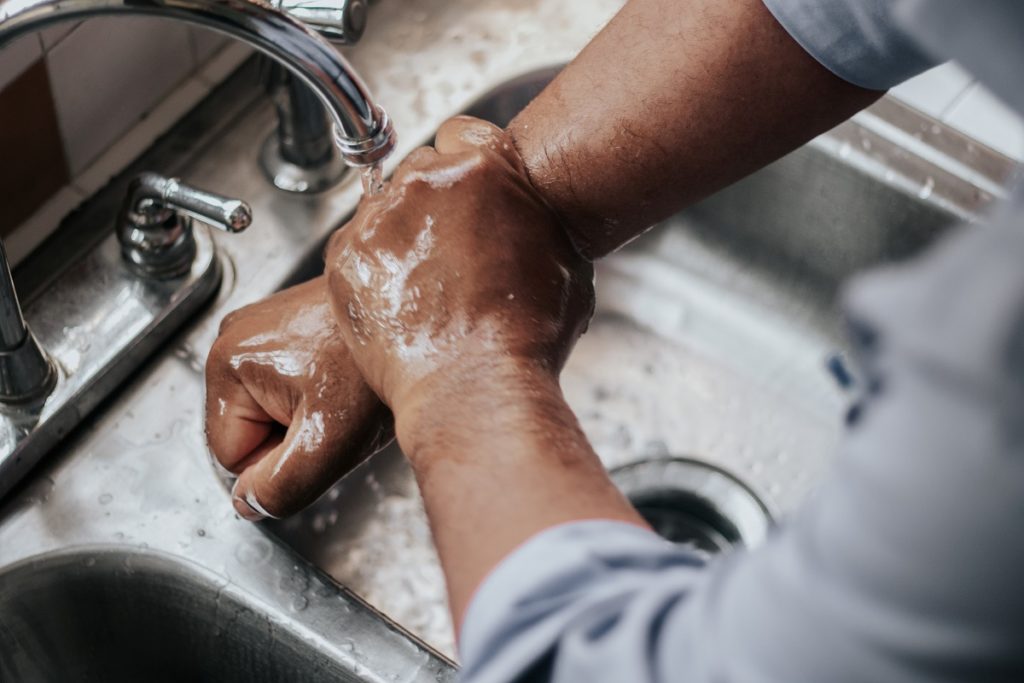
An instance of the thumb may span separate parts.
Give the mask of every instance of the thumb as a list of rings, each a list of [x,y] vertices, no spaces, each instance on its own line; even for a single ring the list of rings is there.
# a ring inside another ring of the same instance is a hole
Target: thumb
[[[460,115],[447,120],[441,126],[436,134],[434,148],[441,154],[454,154],[486,148],[500,155],[517,169],[521,167],[521,161],[503,129],[489,122],[464,115]]]

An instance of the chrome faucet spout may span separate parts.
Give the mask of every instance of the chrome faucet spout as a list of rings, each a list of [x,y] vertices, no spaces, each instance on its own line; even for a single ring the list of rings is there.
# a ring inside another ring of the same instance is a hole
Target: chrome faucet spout
[[[370,165],[386,157],[395,146],[395,131],[385,111],[374,103],[365,85],[347,62],[326,39],[289,14],[262,0],[0,0],[0,47],[19,35],[65,21],[107,14],[124,14],[158,16],[175,19],[223,33],[252,46],[271,57],[309,87],[323,104],[335,127],[335,141],[346,163],[352,166]]]

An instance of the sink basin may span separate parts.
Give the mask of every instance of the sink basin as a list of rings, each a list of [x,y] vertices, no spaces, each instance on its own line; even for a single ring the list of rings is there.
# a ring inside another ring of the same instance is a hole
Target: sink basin
[[[106,683],[210,680],[223,682],[292,681],[348,681],[369,680],[354,677],[292,630],[282,626],[215,577],[192,566],[154,554],[100,548],[49,555],[8,568],[0,577],[0,681],[94,681]]]
[[[841,282],[859,269],[912,256],[956,220],[970,220],[998,192],[1010,163],[892,100],[883,102],[765,169],[668,220],[597,266],[597,314],[564,370],[562,387],[605,465],[612,469],[652,460],[696,459],[726,473],[751,493],[767,514],[784,514],[797,506],[819,479],[837,443],[851,396],[836,378],[847,374],[842,329],[835,302]],[[269,525],[270,530],[303,556],[428,644],[454,658],[454,641],[446,609],[443,582],[412,473],[397,447],[389,447],[350,475],[302,515]],[[477,102],[467,112],[504,125],[557,73],[551,68],[510,81]],[[297,283],[322,272],[318,251],[291,279]]]

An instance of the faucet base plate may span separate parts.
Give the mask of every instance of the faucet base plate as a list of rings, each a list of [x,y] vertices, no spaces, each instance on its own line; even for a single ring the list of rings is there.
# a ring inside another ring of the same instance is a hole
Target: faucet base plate
[[[139,276],[123,259],[120,245],[113,232],[81,259],[59,274],[25,309],[24,314],[30,329],[57,369],[56,385],[45,401],[6,406],[0,412],[0,500],[40,459],[75,427],[134,370],[218,290],[222,271],[210,230],[197,224],[194,229],[196,256],[189,271],[181,277],[164,280]]]
[[[350,168],[333,147],[329,157],[322,163],[312,167],[304,167],[286,160],[281,154],[279,140],[276,133],[272,133],[264,141],[260,154],[260,165],[266,177],[278,189],[293,193],[316,193],[324,191],[341,182]]]

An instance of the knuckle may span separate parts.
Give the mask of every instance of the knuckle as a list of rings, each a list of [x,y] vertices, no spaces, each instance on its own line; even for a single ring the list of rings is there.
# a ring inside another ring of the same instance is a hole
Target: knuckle
[[[329,262],[333,258],[343,249],[346,241],[345,232],[345,225],[342,228],[335,231],[328,240],[325,252],[325,260]],[[348,225],[352,225],[351,221]]]
[[[237,309],[237,310],[230,312],[223,317],[218,328],[218,335],[219,337],[228,332],[230,328],[236,324],[241,316],[241,314],[244,309]]]
[[[213,342],[207,357],[207,369],[218,369],[226,364],[226,362],[230,355],[228,348],[230,346],[229,342],[222,331],[220,336]]]

